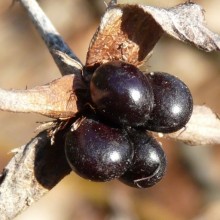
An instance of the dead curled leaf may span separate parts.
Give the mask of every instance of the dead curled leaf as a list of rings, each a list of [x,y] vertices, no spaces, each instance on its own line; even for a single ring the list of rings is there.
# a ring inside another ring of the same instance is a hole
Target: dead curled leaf
[[[168,134],[166,136],[176,139],[181,140],[191,145],[196,145],[201,144],[199,145],[216,144],[220,144],[220,121],[217,115],[209,108],[205,106],[194,106],[193,114],[187,125],[182,129],[181,130],[174,133]]]
[[[6,90],[0,89],[0,110],[15,112],[27,112],[38,113],[52,118],[61,119],[69,118],[74,117],[77,112],[79,112],[83,104],[84,98],[86,98],[87,92],[87,88],[84,83],[82,79],[81,75],[67,75],[53,81],[45,85],[35,87],[31,89],[25,90]]]
[[[162,35],[163,32],[161,28],[154,20],[151,15],[146,14],[142,9],[137,6],[126,5],[124,6],[118,6],[111,8],[107,11],[102,19],[101,24],[91,43],[88,54],[86,64],[87,68],[94,65],[101,64],[113,60],[122,60],[137,66],[140,65],[146,56],[152,49]]]
[[[165,33],[183,42],[192,44],[201,49],[209,52],[211,51],[220,50],[220,35],[216,34],[211,31],[205,26],[204,9],[200,6],[194,3],[190,2],[188,3],[184,3],[168,9],[161,9],[148,6],[141,6],[145,12],[149,13],[153,16],[155,20],[163,29]]]
[[[220,36],[212,32],[205,26],[204,11],[199,5],[191,2],[187,2],[168,9],[141,5],[113,5],[108,8],[102,19],[99,27],[91,42],[87,56],[86,67],[92,68],[103,63],[113,60],[122,60],[138,66],[141,65],[144,60],[163,34],[165,33],[177,39],[186,43],[189,43],[203,50],[208,51],[220,50]]]
[[[122,60],[137,66],[141,65],[143,61],[147,55],[152,49],[155,45],[163,33],[162,29],[155,21],[151,15],[145,13],[139,6],[135,5],[118,5],[108,9],[102,19],[99,27],[91,42],[87,56],[86,65],[87,68],[92,68],[103,63],[113,60]]]

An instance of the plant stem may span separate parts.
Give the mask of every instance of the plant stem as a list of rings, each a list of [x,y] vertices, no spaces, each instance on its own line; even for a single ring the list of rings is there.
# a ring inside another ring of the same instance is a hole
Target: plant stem
[[[73,74],[80,74],[82,69],[82,64],[78,58],[64,41],[51,22],[42,10],[38,4],[35,0],[19,0],[19,1],[22,5],[28,14],[36,28],[38,32],[41,36],[45,43],[60,71],[62,75]],[[69,62],[66,62],[67,58]]]

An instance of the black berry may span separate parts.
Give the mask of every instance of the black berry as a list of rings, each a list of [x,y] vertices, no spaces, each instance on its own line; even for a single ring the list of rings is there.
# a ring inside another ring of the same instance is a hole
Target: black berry
[[[130,186],[138,188],[146,188],[152,186],[161,180],[164,175],[166,168],[166,157],[164,152],[159,143],[152,137],[144,131],[135,131],[133,130],[130,137],[134,145],[134,155],[131,167],[120,177],[120,181]]]
[[[112,179],[120,177],[128,168],[131,164],[131,161],[133,157],[133,148],[128,139],[126,133],[122,129],[114,128],[108,126],[92,119],[88,119],[84,118],[79,124],[79,127],[75,130],[68,133],[66,137],[66,142],[65,146],[66,154],[67,159],[72,169],[78,174],[82,177],[90,180],[97,181],[108,181]]]
[[[193,105],[193,101],[192,96],[188,88],[181,80],[174,76],[167,73],[159,72],[155,72],[147,75],[147,77],[151,83],[154,95],[154,107],[152,113],[151,111],[150,120],[148,120],[146,124],[146,128],[153,131],[165,133],[174,132],[184,127],[190,118],[192,113]]]
[[[91,97],[93,102],[99,113],[105,118],[119,125],[126,126],[138,126],[143,125],[148,118],[153,106],[153,92],[148,80],[141,71],[133,65],[119,61],[114,61],[104,64],[95,70],[90,83],[90,87]]]

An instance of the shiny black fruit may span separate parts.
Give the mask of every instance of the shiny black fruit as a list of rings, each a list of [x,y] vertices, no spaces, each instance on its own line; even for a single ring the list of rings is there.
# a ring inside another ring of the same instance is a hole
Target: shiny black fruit
[[[91,97],[95,107],[102,116],[112,122],[119,125],[126,126],[139,126],[143,125],[148,118],[153,106],[153,94],[151,86],[148,80],[143,73],[138,70],[138,68],[133,65],[124,62],[118,61],[114,61],[104,64],[96,69],[94,73],[90,82],[90,87]]]
[[[193,107],[193,101],[192,96],[188,88],[181,80],[174,76],[167,73],[159,72],[153,72],[146,75],[150,82],[151,83],[154,95],[154,106],[153,110],[150,115],[150,119],[146,123],[146,128],[153,131],[165,133],[174,132],[184,127],[190,118],[192,113]]]
[[[128,139],[126,133],[122,130],[117,128],[113,128],[92,119],[87,119],[85,118],[78,123],[78,127],[74,130],[69,132],[66,137],[65,150],[67,159],[72,169],[80,176],[90,180],[97,181],[108,181],[119,177],[127,170],[131,163],[133,156],[133,148]]]
[[[130,186],[138,188],[145,188],[150,187],[154,185],[161,180],[164,175],[166,168],[166,157],[164,152],[159,143],[152,137],[144,131],[135,131],[133,130],[130,136],[132,142],[134,146],[134,155],[131,167],[120,177],[120,181]]]

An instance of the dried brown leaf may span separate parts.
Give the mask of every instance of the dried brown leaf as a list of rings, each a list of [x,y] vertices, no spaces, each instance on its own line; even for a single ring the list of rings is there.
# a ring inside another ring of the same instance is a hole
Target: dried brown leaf
[[[162,28],[167,34],[183,42],[192,44],[201,49],[208,51],[220,50],[220,35],[216,34],[211,31],[205,26],[205,22],[204,11],[201,6],[191,2],[181,4],[171,8],[167,9],[158,8],[149,6],[139,6],[147,13],[151,14],[155,20]]]
[[[0,212],[1,220],[5,220],[14,219],[19,214],[29,207],[33,203],[37,201],[59,182],[63,177],[70,173],[71,170],[66,160],[63,146],[63,139],[62,134],[57,138],[55,144],[51,147],[50,141],[50,137],[46,131],[44,131],[38,135],[25,145],[16,149],[14,156],[5,168],[0,178]]]
[[[166,136],[183,141],[191,145],[199,145],[216,144],[220,144],[220,120],[218,116],[209,108],[205,106],[194,106],[193,113],[191,118],[185,127],[177,132],[166,135]]]
[[[34,88],[26,90],[6,90],[0,89],[0,110],[15,112],[38,113],[49,117],[58,119],[69,118],[74,117],[77,112],[79,111],[82,106],[84,101],[83,99],[87,93],[87,88],[84,83],[80,75],[67,75],[55,80],[48,84],[42,86],[38,86]]]
[[[101,21],[99,28],[93,38],[91,42],[87,56],[86,66],[90,68],[112,60],[120,60],[128,62],[135,65],[140,65],[147,55],[152,49],[162,35],[163,33],[162,28],[158,25],[150,14],[146,14],[139,6],[135,5],[117,5],[119,6],[109,8],[103,17]]]
[[[101,64],[113,60],[122,60],[138,66],[142,64],[143,61],[161,37],[163,33],[165,33],[183,42],[192,44],[201,49],[207,51],[220,50],[220,36],[214,33],[205,27],[204,14],[204,10],[199,5],[189,2],[167,9],[149,6],[137,5],[118,5],[109,7],[102,19],[99,27],[91,42],[87,56],[86,66],[92,69]]]

